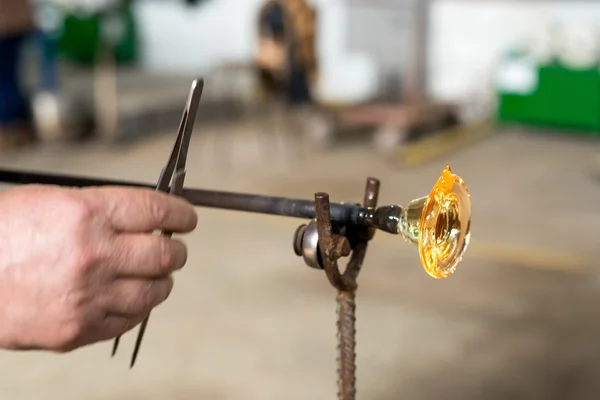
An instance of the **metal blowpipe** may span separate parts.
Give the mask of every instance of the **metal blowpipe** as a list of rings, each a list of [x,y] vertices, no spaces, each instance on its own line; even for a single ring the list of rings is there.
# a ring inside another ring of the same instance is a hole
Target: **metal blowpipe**
[[[413,200],[405,207],[397,205],[377,207],[365,207],[355,204],[330,203],[331,221],[341,225],[353,225],[372,228],[388,233],[401,235],[405,240],[418,245],[423,268],[434,278],[444,278],[453,272],[461,261],[470,239],[471,215],[471,202],[468,188],[460,177],[453,174],[450,168],[446,166],[429,195]],[[316,218],[315,201],[308,200],[218,191],[184,188],[180,196],[195,206],[308,219]],[[76,187],[107,186],[124,186],[154,189],[153,185],[139,182],[123,181],[0,169],[0,182],[16,184],[49,184]]]

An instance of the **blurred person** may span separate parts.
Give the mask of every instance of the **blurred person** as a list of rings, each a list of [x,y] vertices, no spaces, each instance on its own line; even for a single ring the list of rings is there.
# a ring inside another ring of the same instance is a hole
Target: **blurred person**
[[[32,36],[31,45],[37,49],[38,72],[38,80],[30,99],[32,120],[35,130],[36,138],[44,142],[51,142],[56,140],[79,137],[81,134],[79,122],[81,118],[81,108],[75,105],[76,101],[68,92],[60,91],[58,60],[59,41],[61,37],[65,14],[57,0],[31,0],[35,11],[36,31]]]
[[[259,79],[263,92],[267,97],[283,99],[286,103],[293,106],[313,104],[312,87],[316,82],[318,66],[315,48],[316,26],[316,10],[305,0],[270,0],[265,3],[260,11],[258,20],[259,30],[259,44],[257,58]]]
[[[264,129],[279,138],[272,141],[274,145],[282,145],[295,157],[303,157],[305,140],[311,131],[310,124],[314,119],[314,99],[312,91],[318,77],[318,65],[315,47],[317,12],[306,0],[268,0],[260,10],[258,18],[258,50],[256,60],[258,79],[262,101],[270,106],[271,114],[264,120],[268,125]]]
[[[39,90],[43,92],[57,92],[59,88],[58,73],[58,44],[62,26],[62,16],[59,6],[55,4],[55,0],[31,0],[35,11],[36,33],[35,38],[39,48],[40,57],[40,67],[41,73],[39,86]]]
[[[197,218],[193,207],[185,200],[147,189],[101,187],[81,189],[39,185],[25,185],[0,192],[0,348],[17,351],[42,350],[62,353],[122,335],[142,321],[152,309],[166,300],[173,287],[172,274],[183,267],[187,259],[187,248],[182,241],[151,234],[155,230],[165,230],[177,233],[188,233],[196,228]]]
[[[28,101],[21,86],[21,69],[20,60],[21,50],[28,37],[35,29],[35,21],[32,6],[29,0],[0,0],[0,151],[26,143],[31,139],[32,131],[30,120],[30,111]]]

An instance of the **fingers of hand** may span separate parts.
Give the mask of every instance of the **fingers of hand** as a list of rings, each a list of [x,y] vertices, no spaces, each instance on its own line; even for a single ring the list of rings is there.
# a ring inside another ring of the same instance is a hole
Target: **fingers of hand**
[[[66,326],[63,336],[58,344],[53,346],[57,351],[62,353],[71,351],[86,345],[116,337],[125,333],[133,328],[149,315],[152,310],[167,299],[173,288],[173,278],[168,276],[160,279],[118,279],[103,290],[101,295],[97,296],[95,305],[79,318]]]
[[[105,212],[107,218],[113,229],[119,232],[129,232],[133,233],[150,232],[156,230],[163,230],[175,233],[189,233],[197,227],[197,215],[192,205],[184,199],[148,189],[126,188],[103,187],[95,189],[89,189],[90,200]]]
[[[128,332],[142,322],[149,314],[145,313],[144,314],[134,315],[129,317],[120,315],[108,314],[104,320],[102,326],[94,330],[91,337],[88,338],[90,343],[113,339]]]
[[[117,280],[106,290],[105,295],[102,300],[102,306],[110,315],[116,315],[128,318],[132,318],[138,315],[148,315],[152,309],[165,301],[170,294],[173,288],[173,280],[171,276],[160,279],[143,279],[139,280],[131,279],[121,279]]]
[[[114,237],[114,244],[111,252],[108,256],[109,260],[108,265],[114,272],[115,277],[132,277],[155,278],[166,276],[182,268],[187,261],[187,247],[183,242],[163,236],[148,234],[144,235],[122,234]]]

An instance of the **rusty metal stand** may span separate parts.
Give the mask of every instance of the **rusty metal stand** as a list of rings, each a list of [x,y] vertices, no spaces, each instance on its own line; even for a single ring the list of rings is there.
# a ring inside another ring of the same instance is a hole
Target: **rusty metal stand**
[[[318,245],[324,270],[329,281],[338,292],[336,298],[337,303],[338,373],[338,400],[354,400],[356,396],[356,355],[355,351],[356,341],[355,316],[356,306],[355,299],[357,287],[357,278],[362,266],[369,240],[374,236],[375,230],[371,228],[352,226],[342,227],[335,233],[330,214],[329,196],[325,193],[315,193],[316,219],[318,235]],[[377,179],[369,178],[367,182],[363,206],[376,208],[380,183]],[[339,258],[349,255],[351,250],[352,255],[346,270],[342,273],[339,268],[338,263]]]

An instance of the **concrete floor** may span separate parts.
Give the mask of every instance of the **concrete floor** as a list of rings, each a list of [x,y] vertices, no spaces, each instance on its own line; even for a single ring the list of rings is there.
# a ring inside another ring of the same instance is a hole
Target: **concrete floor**
[[[267,159],[262,153],[253,127],[199,128],[190,152],[187,186],[309,198],[317,191],[328,191],[333,201],[360,201],[367,175],[382,179],[381,203],[404,203],[428,193],[445,163],[466,180],[473,198],[473,242],[458,273],[446,280],[432,280],[421,269],[416,248],[391,235],[378,234],[371,244],[359,283],[358,306],[358,398],[378,400],[501,399],[596,399],[600,397],[600,279],[597,271],[600,185],[589,177],[588,162],[600,149],[598,142],[505,131],[484,142],[410,170],[398,170],[365,147],[347,145],[329,154],[315,154],[303,159],[280,153]],[[186,238],[190,251],[188,265],[177,277],[173,296],[153,314],[137,366],[129,372],[128,361],[137,329],[125,337],[115,361],[110,359],[111,343],[98,344],[67,355],[1,353],[0,358],[0,389],[3,399],[147,399],[269,399],[328,400],[336,398],[335,292],[321,272],[310,270],[292,253],[291,238],[299,220],[199,208],[200,226]],[[2,158],[2,166],[139,180],[154,182],[175,138],[172,134],[122,149],[49,147]],[[213,146],[234,139],[232,164],[223,163],[227,148]]]

